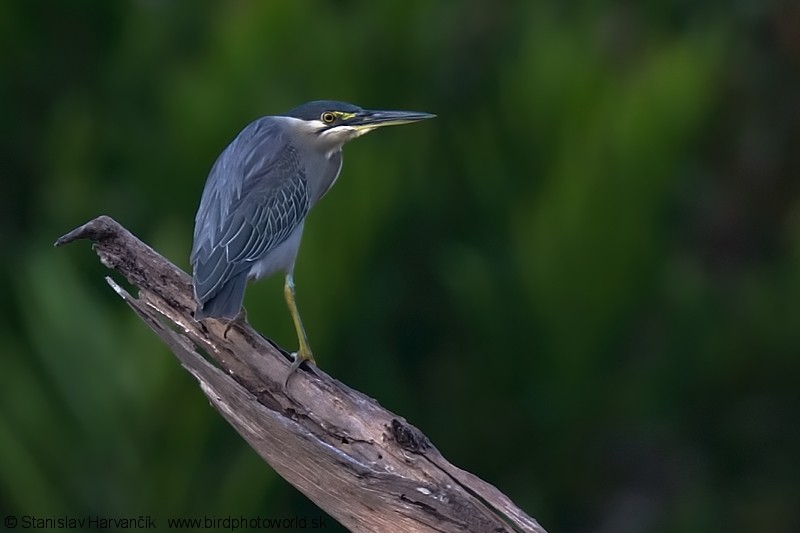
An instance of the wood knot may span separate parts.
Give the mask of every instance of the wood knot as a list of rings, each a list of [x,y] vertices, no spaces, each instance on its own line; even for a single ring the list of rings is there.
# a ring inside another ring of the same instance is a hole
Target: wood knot
[[[431,444],[429,440],[424,434],[414,427],[406,425],[396,418],[391,421],[390,431],[393,438],[401,448],[414,453],[422,453],[431,448]]]

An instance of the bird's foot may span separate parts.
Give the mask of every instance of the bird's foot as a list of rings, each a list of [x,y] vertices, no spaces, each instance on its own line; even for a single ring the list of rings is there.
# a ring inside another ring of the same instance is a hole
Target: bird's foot
[[[305,347],[301,347],[298,351],[293,353],[294,360],[284,381],[283,387],[285,390],[291,377],[301,365],[304,361],[308,361],[311,363],[316,364],[313,355],[309,349]]]
[[[246,324],[246,311],[243,307],[236,316],[228,322],[223,333],[223,338],[227,339],[227,335],[229,331],[233,326],[238,325],[240,326]]]

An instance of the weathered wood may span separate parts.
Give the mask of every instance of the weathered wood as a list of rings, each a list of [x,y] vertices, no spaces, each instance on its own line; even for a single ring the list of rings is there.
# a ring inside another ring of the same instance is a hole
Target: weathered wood
[[[192,318],[194,303],[190,277],[110,218],[102,215],[58,239],[56,247],[80,239],[90,239],[102,263],[120,273],[140,291],[136,298],[108,277],[108,283],[161,338],[196,379],[214,407],[278,473],[349,530],[369,532],[545,532],[542,527],[493,486],[449,463],[420,431],[396,415],[382,408],[376,401],[344,385],[317,368],[305,366],[292,377],[285,391],[281,388],[290,366],[287,356],[246,324],[234,326],[224,337],[225,325],[209,319],[204,326]],[[210,354],[211,362],[200,353]]]

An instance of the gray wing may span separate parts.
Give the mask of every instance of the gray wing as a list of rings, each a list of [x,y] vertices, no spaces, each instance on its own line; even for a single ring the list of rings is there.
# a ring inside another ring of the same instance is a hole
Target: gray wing
[[[254,262],[264,257],[285,240],[302,221],[308,211],[309,197],[305,174],[298,152],[290,143],[275,120],[267,117],[249,124],[221,154],[214,165],[207,181],[195,222],[194,240],[191,257],[195,295],[198,302],[199,317],[205,316],[233,318],[241,307],[248,272]]]

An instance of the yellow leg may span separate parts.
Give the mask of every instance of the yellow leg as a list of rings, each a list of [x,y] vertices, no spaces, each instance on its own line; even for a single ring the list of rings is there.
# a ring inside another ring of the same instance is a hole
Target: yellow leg
[[[285,279],[284,292],[285,299],[288,307],[297,333],[299,344],[299,350],[294,354],[295,358],[284,383],[284,388],[288,383],[289,379],[292,375],[303,362],[308,361],[315,363],[307,338],[296,303],[294,283],[292,273],[286,275]]]

